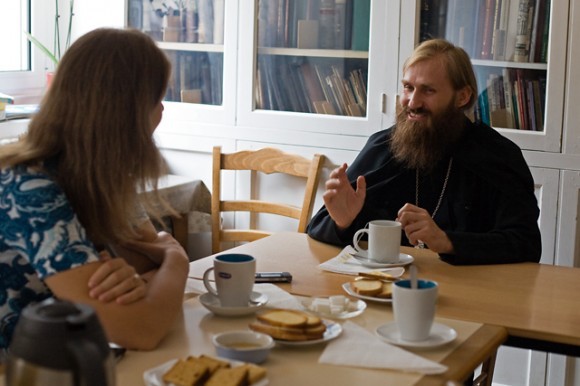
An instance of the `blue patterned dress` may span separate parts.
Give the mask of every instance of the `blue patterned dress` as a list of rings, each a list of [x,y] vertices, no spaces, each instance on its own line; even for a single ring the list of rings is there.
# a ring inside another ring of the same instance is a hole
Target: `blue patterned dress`
[[[52,296],[51,292],[42,280],[49,276],[98,260],[98,255],[92,243],[87,237],[85,230],[80,223],[64,193],[56,183],[47,174],[28,167],[19,167],[0,169],[0,349],[5,349],[9,346],[16,323],[23,308]]]

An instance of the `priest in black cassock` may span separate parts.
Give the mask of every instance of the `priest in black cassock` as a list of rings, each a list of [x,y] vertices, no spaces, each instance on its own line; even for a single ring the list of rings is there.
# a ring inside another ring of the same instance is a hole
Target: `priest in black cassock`
[[[525,262],[539,262],[541,255],[541,237],[537,222],[539,214],[532,176],[518,146],[487,125],[470,121],[464,113],[474,105],[477,95],[477,86],[471,62],[466,52],[442,39],[433,39],[419,45],[403,67],[401,103],[396,126],[373,134],[350,167],[344,164],[330,173],[324,196],[325,206],[314,216],[308,227],[308,234],[314,239],[340,246],[351,244],[354,233],[374,219],[395,219],[403,223],[403,245],[424,246],[438,253],[443,260],[453,264],[474,265]]]

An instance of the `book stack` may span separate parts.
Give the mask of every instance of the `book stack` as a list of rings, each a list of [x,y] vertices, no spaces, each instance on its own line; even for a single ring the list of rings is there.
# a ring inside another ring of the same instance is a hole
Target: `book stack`
[[[545,74],[541,72],[530,70],[503,68],[500,73],[491,71],[487,74],[478,71],[478,88],[483,91],[479,94],[475,110],[475,118],[494,127],[509,128],[521,130],[543,131],[545,115],[545,103],[546,81]]]
[[[336,64],[323,61],[309,61],[302,58],[264,55],[260,55],[258,59],[258,70],[256,76],[256,108],[260,109],[350,116],[361,117],[366,116],[366,68],[341,68]]]

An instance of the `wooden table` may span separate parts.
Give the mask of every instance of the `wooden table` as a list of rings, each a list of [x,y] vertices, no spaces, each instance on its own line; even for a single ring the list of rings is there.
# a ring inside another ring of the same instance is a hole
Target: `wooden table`
[[[370,369],[322,364],[318,364],[318,359],[325,348],[324,344],[300,347],[275,346],[266,362],[262,364],[267,369],[269,386],[323,385],[344,386],[361,385],[391,385],[395,386],[418,385],[445,385],[449,380],[462,382],[489,355],[494,353],[507,336],[503,328],[476,323],[436,318],[437,321],[454,328],[458,333],[458,339],[440,348],[424,350],[415,350],[416,354],[448,366],[449,370],[445,374],[428,376],[391,370]],[[157,349],[149,352],[128,351],[125,356],[117,365],[117,385],[136,385],[143,384],[143,373],[168,361],[190,355],[215,355],[215,350],[211,342],[212,335],[224,331],[239,329],[247,329],[248,323],[256,319],[253,315],[235,318],[221,317],[213,315],[200,304],[196,296],[184,302],[183,315],[168,336]],[[350,320],[372,332],[380,325],[392,320],[391,308],[385,305],[370,305],[361,316]]]
[[[577,299],[580,294],[580,269],[531,263],[477,266],[453,266],[443,262],[432,251],[403,247],[402,252],[412,255],[419,270],[419,275],[437,281],[440,287],[437,309],[437,316],[506,327],[509,336],[507,345],[575,356],[580,356],[580,307]],[[340,249],[314,240],[304,234],[294,233],[279,233],[267,238],[235,248],[236,252],[252,254],[256,257],[258,271],[290,271],[294,277],[293,283],[280,286],[293,294],[312,296],[326,296],[344,293],[340,285],[349,280],[349,276],[321,271],[317,265],[337,255]],[[199,277],[205,268],[211,266],[211,258],[191,266],[190,276]]]

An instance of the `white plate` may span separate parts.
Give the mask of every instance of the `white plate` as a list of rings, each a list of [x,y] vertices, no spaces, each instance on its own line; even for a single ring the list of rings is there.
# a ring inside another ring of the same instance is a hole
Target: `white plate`
[[[268,300],[267,296],[258,292],[252,292],[250,297],[252,302],[246,307],[222,307],[218,298],[210,293],[201,294],[199,299],[202,305],[215,314],[222,316],[239,316],[248,315],[254,313],[265,306]]]
[[[165,386],[169,385],[162,380],[163,374],[169,370],[178,359],[173,359],[156,367],[145,371],[143,374],[144,381],[146,386]],[[242,366],[243,362],[227,359],[219,357],[215,357],[218,359],[229,362],[232,367]],[[251,385],[252,386],[265,386],[269,384],[269,380],[265,378]]]
[[[395,263],[379,263],[369,259],[367,253],[360,251],[351,256],[358,261],[364,266],[370,268],[385,268],[403,266],[410,264],[414,261],[413,257],[407,254],[399,253],[399,261]]]
[[[359,294],[351,288],[350,282],[349,282],[342,284],[342,287],[348,295],[358,298],[370,301],[378,302],[383,303],[392,303],[392,299],[390,298],[381,298],[369,296],[361,295]]]
[[[294,341],[280,340],[274,339],[276,343],[281,345],[288,346],[306,346],[313,345],[329,341],[338,337],[342,332],[342,327],[339,323],[332,321],[327,320],[323,320],[326,326],[326,330],[322,338],[318,339],[303,341]]]
[[[410,341],[402,340],[396,323],[394,321],[389,323],[379,326],[376,331],[379,336],[388,342],[399,346],[419,348],[431,348],[441,346],[454,340],[457,336],[457,332],[452,328],[442,324],[437,323],[433,323],[430,335],[428,339],[424,341]]]
[[[306,311],[317,315],[323,318],[338,319],[346,319],[355,317],[361,314],[365,310],[367,306],[365,302],[361,300],[349,300],[345,298],[348,303],[347,303],[342,312],[335,314],[323,312],[320,312],[310,309],[310,305],[311,305],[315,298],[309,298],[301,302],[306,309]]]

